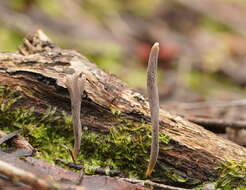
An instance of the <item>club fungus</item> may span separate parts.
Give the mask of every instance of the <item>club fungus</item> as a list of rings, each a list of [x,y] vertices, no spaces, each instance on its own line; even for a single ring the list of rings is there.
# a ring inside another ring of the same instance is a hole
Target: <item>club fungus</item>
[[[156,164],[159,152],[159,97],[158,92],[156,74],[157,76],[157,67],[158,59],[159,47],[159,43],[155,43],[152,47],[150,54],[148,63],[147,76],[147,88],[149,103],[150,110],[151,114],[152,132],[152,137],[151,152],[147,170],[145,174],[147,178],[149,176],[150,176]]]
[[[83,93],[84,89],[84,81],[82,77],[81,78],[81,73],[76,72],[71,75],[67,75],[65,78],[64,83],[68,90],[70,95],[71,103],[72,114],[73,124],[73,131],[75,139],[74,140],[74,148],[72,151],[72,157],[74,161],[77,159],[78,154],[80,150],[81,140],[81,131],[82,133],[81,126],[80,114],[81,108],[81,97]]]

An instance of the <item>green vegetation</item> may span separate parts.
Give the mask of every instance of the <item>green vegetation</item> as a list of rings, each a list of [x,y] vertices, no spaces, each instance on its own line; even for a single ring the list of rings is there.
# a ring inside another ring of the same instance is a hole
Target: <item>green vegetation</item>
[[[113,109],[111,114],[115,115],[116,125],[110,129],[109,133],[103,134],[94,132],[84,127],[82,137],[81,151],[78,159],[84,166],[87,174],[93,174],[97,168],[101,168],[112,169],[121,171],[123,176],[140,178],[144,178],[144,174],[147,167],[149,156],[149,150],[151,143],[151,126],[145,122],[135,122],[121,118],[121,114]],[[49,108],[44,114],[36,114],[34,109],[27,109],[15,107],[22,99],[20,94],[16,91],[4,86],[0,86],[0,129],[6,132],[11,132],[17,130],[38,150],[37,157],[53,163],[58,157],[68,161],[72,160],[64,145],[72,146],[73,141],[72,122],[71,117],[64,112],[59,115],[55,109]],[[242,190],[246,185],[246,161],[242,162],[229,161],[218,167],[220,177],[214,183],[218,189],[233,190],[231,189]],[[157,164],[158,166],[152,177],[156,179],[165,179],[170,182],[194,185],[201,183],[198,179],[192,179],[183,172],[175,170],[173,167],[163,163]],[[160,143],[167,146],[162,146],[163,150],[167,150],[173,148],[169,143],[169,137],[160,133]],[[5,145],[0,148],[7,148]]]
[[[21,101],[21,97],[19,93],[3,86],[1,86],[0,91],[0,129],[6,132],[11,132],[19,129],[20,134],[26,138],[34,148],[35,148],[39,151],[37,156],[46,160],[50,161],[54,161],[54,159],[60,157],[64,158],[68,158],[67,151],[60,145],[69,143],[72,144],[72,135],[71,118],[64,113],[63,116],[56,116],[56,109],[48,109],[45,114],[39,115],[35,114],[34,109],[14,108],[14,106],[17,101]]]
[[[220,176],[218,180],[215,182],[216,186],[216,189],[221,190],[245,190],[246,188],[246,160],[244,161],[239,162],[233,161],[228,161],[224,163],[219,167],[218,168]]]
[[[222,164],[218,167],[216,168],[218,171],[219,176],[217,180],[209,184],[213,184],[216,189],[217,190],[246,190],[246,160],[242,161],[227,161]],[[207,183],[206,184],[202,184],[201,186],[194,188],[197,190],[201,190]]]
[[[112,109],[112,114],[114,114],[116,119],[116,125],[110,129],[109,133],[105,134],[100,134],[84,128],[82,137],[81,152],[78,159],[84,166],[87,174],[93,174],[97,168],[107,168],[121,171],[124,176],[140,178],[144,178],[144,174],[146,169],[149,157],[149,150],[151,143],[151,126],[145,122],[133,122],[129,120],[123,120],[120,113]],[[38,150],[37,157],[48,161],[53,162],[58,158],[62,158],[68,161],[72,159],[63,145],[72,144],[73,140],[72,123],[71,117],[65,113],[58,115],[56,109],[49,108],[45,113],[40,115],[36,114],[34,109],[27,109],[15,107],[22,99],[19,93],[4,86],[0,86],[0,129],[6,132],[11,132],[17,130]],[[246,162],[241,162],[229,161],[218,167],[220,176],[215,183],[217,189],[230,190],[234,189],[239,190],[243,189],[246,185]],[[178,183],[184,183],[192,185],[202,183],[198,180],[189,178],[185,173],[175,170],[173,167],[163,164],[157,164],[158,166],[153,175],[154,179],[164,179]],[[160,139],[161,144],[166,144],[166,146],[162,146],[165,150],[173,148],[169,143],[169,137],[161,134]],[[3,149],[7,146],[1,146]]]
[[[148,150],[151,144],[151,127],[144,122],[139,123],[120,119],[117,119],[117,126],[111,128],[109,134],[105,135],[98,134],[91,132],[87,130],[83,132],[82,138],[82,142],[81,159],[85,160],[85,165],[89,166],[89,167],[96,164],[97,167],[108,167],[125,172],[124,176],[125,175],[133,177],[139,177],[143,178],[145,171],[147,167],[149,156]],[[160,139],[161,143],[167,144],[170,139],[166,136],[161,134]],[[87,170],[87,172],[91,172]]]
[[[149,152],[151,144],[151,128],[150,124],[144,121],[138,122],[134,122],[130,120],[122,119],[120,111],[110,110],[115,117],[115,126],[111,127],[109,133],[104,134],[95,132],[84,126],[82,137],[80,154],[78,158],[78,163],[83,163],[86,174],[93,174],[97,168],[102,168],[122,171],[121,172],[123,176],[139,178],[143,178],[147,167],[149,156]],[[57,158],[61,158],[71,163],[71,158],[63,144],[71,148],[73,141],[72,121],[71,116],[64,113],[58,114],[56,109],[49,108],[45,113],[41,114],[35,113],[35,109],[26,109],[15,106],[22,101],[21,95],[17,92],[6,87],[0,85],[0,129],[6,132],[10,132],[18,130],[38,152],[36,157],[51,162],[55,162]],[[157,167],[154,172],[152,178],[175,183],[195,185],[202,182],[194,178],[190,178],[186,173],[176,170],[171,166],[167,164],[157,162]],[[169,144],[169,137],[161,133],[159,137],[162,151],[172,149],[172,145]],[[6,148],[6,146],[1,146],[1,148]]]
[[[124,176],[131,176],[143,178],[149,157],[148,149],[150,148],[151,140],[151,126],[143,121],[141,122],[134,122],[121,119],[119,113],[112,110],[112,112],[115,116],[117,125],[111,128],[108,134],[99,134],[88,129],[83,129],[81,152],[78,159],[83,162],[87,174],[92,174],[96,168],[108,168],[122,171]],[[69,154],[63,145],[72,144],[73,140],[72,123],[72,118],[65,113],[58,115],[55,109],[48,109],[43,115],[37,115],[34,109],[15,108],[17,101],[21,101],[21,95],[17,92],[1,85],[0,90],[0,128],[6,132],[11,132],[17,130],[38,150],[37,157],[49,161],[54,162],[58,157],[66,160],[71,159]],[[160,142],[163,144],[168,144],[169,138],[161,133],[160,138]]]

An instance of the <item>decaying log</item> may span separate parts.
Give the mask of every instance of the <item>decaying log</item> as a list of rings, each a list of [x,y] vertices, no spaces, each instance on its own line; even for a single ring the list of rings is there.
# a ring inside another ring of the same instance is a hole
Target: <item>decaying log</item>
[[[132,90],[123,82],[116,77],[103,71],[93,64],[80,54],[74,51],[61,49],[52,42],[40,31],[28,36],[24,40],[24,46],[16,53],[0,53],[0,85],[7,85],[18,89],[25,97],[21,104],[27,108],[34,107],[37,112],[44,112],[48,105],[55,106],[59,111],[63,110],[70,111],[70,102],[68,92],[64,84],[61,82],[65,75],[73,70],[81,72],[86,77],[85,86],[85,92],[82,101],[81,121],[83,126],[87,126],[98,131],[107,132],[115,123],[115,116],[111,110],[115,110],[121,113],[121,116],[129,120],[150,122],[150,116],[148,104],[145,98],[140,94]],[[160,132],[169,136],[171,140],[169,144],[172,148],[164,151],[160,146],[160,152],[158,160],[160,164],[168,165],[170,167],[188,177],[203,181],[210,180],[216,177],[217,173],[214,167],[226,160],[246,160],[246,149],[227,140],[217,136],[201,127],[177,116],[172,115],[164,110],[160,110]]]

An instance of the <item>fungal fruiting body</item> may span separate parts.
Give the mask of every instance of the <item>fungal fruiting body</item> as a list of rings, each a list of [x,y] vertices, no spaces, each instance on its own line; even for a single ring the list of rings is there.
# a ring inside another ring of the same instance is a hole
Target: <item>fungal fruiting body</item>
[[[84,89],[84,81],[82,78],[80,73],[76,72],[75,73],[71,75],[67,75],[64,82],[68,90],[70,95],[72,112],[73,126],[73,131],[75,139],[74,140],[74,148],[72,152],[72,154],[74,161],[77,159],[78,154],[80,150],[81,140],[81,131],[82,133],[80,116],[81,106],[81,97],[83,93]]]
[[[158,59],[159,47],[159,43],[155,43],[152,47],[151,50],[148,63],[147,76],[147,89],[151,116],[152,132],[152,137],[151,152],[147,170],[145,174],[146,177],[150,176],[156,164],[159,152],[159,99],[157,83],[157,67]]]

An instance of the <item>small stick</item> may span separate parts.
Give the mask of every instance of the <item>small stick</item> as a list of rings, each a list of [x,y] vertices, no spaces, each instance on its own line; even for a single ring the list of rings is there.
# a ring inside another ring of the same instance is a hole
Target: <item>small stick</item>
[[[173,190],[188,190],[190,189],[181,188],[167,185],[163,184],[156,183],[149,180],[140,180],[136,179],[122,178],[118,178],[118,179],[131,183],[138,183],[144,186],[145,185],[149,185],[153,187],[157,187],[158,189]]]
[[[151,152],[150,159],[148,164],[148,168],[145,174],[146,177],[150,176],[156,164],[159,152],[159,99],[157,83],[157,67],[158,59],[159,47],[159,43],[155,43],[152,48],[150,54],[148,63],[147,76],[147,88],[149,101],[149,105],[151,114],[152,132],[152,137]]]

